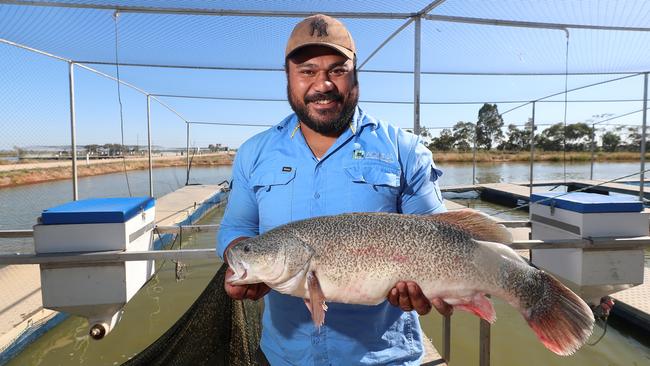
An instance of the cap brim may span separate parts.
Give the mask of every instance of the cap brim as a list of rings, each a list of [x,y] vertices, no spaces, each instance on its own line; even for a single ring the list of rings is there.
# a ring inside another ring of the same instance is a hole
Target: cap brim
[[[309,42],[311,43],[306,43],[299,46],[295,48],[288,53],[287,52],[286,58],[288,58],[296,52],[301,49],[305,47],[312,46],[322,46],[331,48],[342,54],[344,56],[351,60],[354,60],[355,54],[353,51],[341,46],[332,43],[326,42]]]

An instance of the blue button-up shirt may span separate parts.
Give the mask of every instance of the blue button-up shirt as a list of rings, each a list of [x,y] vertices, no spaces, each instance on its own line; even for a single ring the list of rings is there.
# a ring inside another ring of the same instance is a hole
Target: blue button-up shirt
[[[445,211],[437,182],[441,172],[435,168],[430,152],[416,136],[365,114],[358,107],[349,127],[319,160],[313,155],[300,131],[296,114],[291,115],[274,127],[251,138],[240,147],[234,162],[232,189],[218,236],[218,252],[221,257],[230,242],[239,237],[252,237],[289,222],[312,217],[353,212],[392,212],[418,214],[429,214]],[[378,364],[417,365],[423,355],[421,330],[416,312],[404,312],[386,301],[376,306],[329,303],[324,326],[316,328],[302,299],[271,291],[265,298],[261,346],[271,365],[373,365]]]

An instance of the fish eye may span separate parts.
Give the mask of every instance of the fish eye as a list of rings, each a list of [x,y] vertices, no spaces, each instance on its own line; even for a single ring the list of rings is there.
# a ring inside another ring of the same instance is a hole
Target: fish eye
[[[244,252],[246,253],[250,252],[250,245],[246,244],[243,249]]]

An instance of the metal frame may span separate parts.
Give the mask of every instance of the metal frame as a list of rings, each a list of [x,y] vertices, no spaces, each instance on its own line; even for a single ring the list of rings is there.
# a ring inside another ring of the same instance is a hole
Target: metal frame
[[[643,110],[642,125],[642,136],[640,146],[640,182],[639,197],[640,201],[644,202],[644,194],[645,172],[645,167],[646,143],[647,139],[646,135],[647,119],[647,111],[648,89],[648,75],[647,71],[644,75],[643,105],[642,112]]]
[[[74,63],[68,61],[69,83],[69,99],[70,119],[71,135],[70,133],[72,164],[72,181],[73,199],[74,201],[78,200],[78,182],[77,159],[76,132],[76,124],[74,84]]]
[[[436,0],[417,13],[333,12],[328,15],[340,18],[375,19],[407,19],[407,21],[382,42],[357,68],[364,72],[372,72],[413,74],[414,82],[414,123],[413,128],[415,135],[420,133],[420,105],[420,83],[422,74],[469,75],[541,75],[530,73],[457,73],[425,72],[421,71],[421,19],[440,22],[449,22],[482,25],[564,30],[571,29],[648,32],[650,28],[636,27],[598,26],[573,24],[528,22],[427,14],[445,0]],[[147,123],[149,166],[149,194],[153,196],[152,152],[150,102],[152,98],[186,123],[187,185],[190,177],[190,123],[205,124],[267,127],[261,125],[190,121],[154,95],[123,81],[89,67],[83,64],[99,64],[116,65],[109,62],[78,61],[68,60],[58,56],[7,40],[0,39],[0,43],[8,44],[69,63],[70,112],[73,182],[73,198],[78,199],[77,185],[76,122],[74,104],[74,65],[78,66],[127,86],[147,96]],[[182,259],[215,257],[215,249],[197,249],[169,251],[136,252],[70,253],[0,256],[0,263],[71,263],[75,262],[94,263],[151,259]],[[314,12],[266,11],[256,11],[125,6],[38,1],[0,0],[0,4],[110,10],[119,13],[172,14],[219,16],[276,17],[303,18]],[[361,70],[382,48],[411,23],[415,23],[414,38],[414,72],[382,70]],[[650,246],[650,237],[615,239],[611,238],[571,240],[548,242],[530,240],[516,242],[510,247],[522,249],[543,248],[638,248]],[[641,73],[619,73],[627,76],[558,93],[526,103],[502,113],[508,113],[532,102],[530,187],[532,193],[535,137],[535,103],[547,98],[583,88],[636,76]],[[641,182],[640,195],[643,200],[646,129],[648,72],[644,71],[643,121],[641,151]],[[480,365],[489,365],[490,333],[489,323],[481,320],[480,333]],[[283,71],[283,68],[243,68],[140,64],[119,64],[125,66],[169,67],[218,70],[261,71]],[[450,317],[445,317],[443,321],[443,358],[448,361],[450,357]],[[196,226],[192,228],[158,227],[159,232],[172,233],[182,230],[195,231],[217,230],[213,224],[209,229]],[[0,231],[0,237],[29,237],[31,233],[28,229],[11,231]],[[476,166],[476,136],[475,132],[473,172],[472,179],[475,184]],[[560,73],[549,73],[544,75],[557,75]],[[574,73],[578,75],[593,73]]]
[[[69,94],[70,114],[72,169],[72,182],[73,200],[78,200],[78,182],[77,159],[76,132],[75,96],[74,89],[74,67],[76,66],[101,76],[117,82],[147,96],[147,128],[148,142],[149,164],[149,194],[153,197],[152,149],[151,132],[150,103],[150,99],[154,99],[165,108],[187,123],[187,120],[177,111],[154,95],[135,86],[129,83],[80,63],[40,50],[21,44],[0,38],[0,42],[12,46],[54,59],[68,63]]]

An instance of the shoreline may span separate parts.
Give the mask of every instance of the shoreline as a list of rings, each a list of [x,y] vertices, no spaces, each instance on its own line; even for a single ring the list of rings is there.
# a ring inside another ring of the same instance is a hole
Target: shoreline
[[[71,160],[51,162],[32,162],[21,164],[6,164],[0,165],[0,189],[49,182],[71,179],[72,175]],[[148,166],[148,158],[127,158],[126,160],[116,159],[108,161],[102,160],[92,161],[88,164],[83,160],[78,161],[78,177],[85,177],[119,173],[125,171],[146,170]],[[507,152],[492,152],[478,151],[476,155],[476,163],[529,162],[530,152],[511,153]],[[193,157],[192,166],[197,167],[224,166],[232,165],[235,153],[212,153]],[[453,152],[433,151],[433,158],[436,163],[473,163],[473,152]],[[595,162],[639,162],[639,153],[627,152],[604,153],[600,152],[595,154]],[[153,157],[154,168],[160,168],[184,166],[187,164],[185,156]],[[535,162],[562,162],[565,156],[560,152],[538,152],[535,156]],[[591,156],[589,152],[566,152],[566,161],[573,163],[589,163]]]
[[[11,165],[12,169],[8,169],[4,171],[0,171],[0,189],[64,180],[68,180],[72,179],[72,169],[70,161],[65,161],[66,166],[38,167],[27,168],[23,167],[19,164]],[[78,178],[118,173],[126,171],[131,171],[144,170],[148,169],[148,159],[136,158],[138,159],[130,159],[106,162],[78,163]],[[226,166],[232,165],[233,154],[211,154],[195,156],[192,161],[192,167]],[[184,166],[187,164],[185,155],[181,157],[173,156],[175,157],[158,158],[153,160],[154,169],[161,168]],[[39,165],[39,163],[35,164],[23,164],[27,166],[30,165]],[[48,163],[40,163],[42,165]]]

